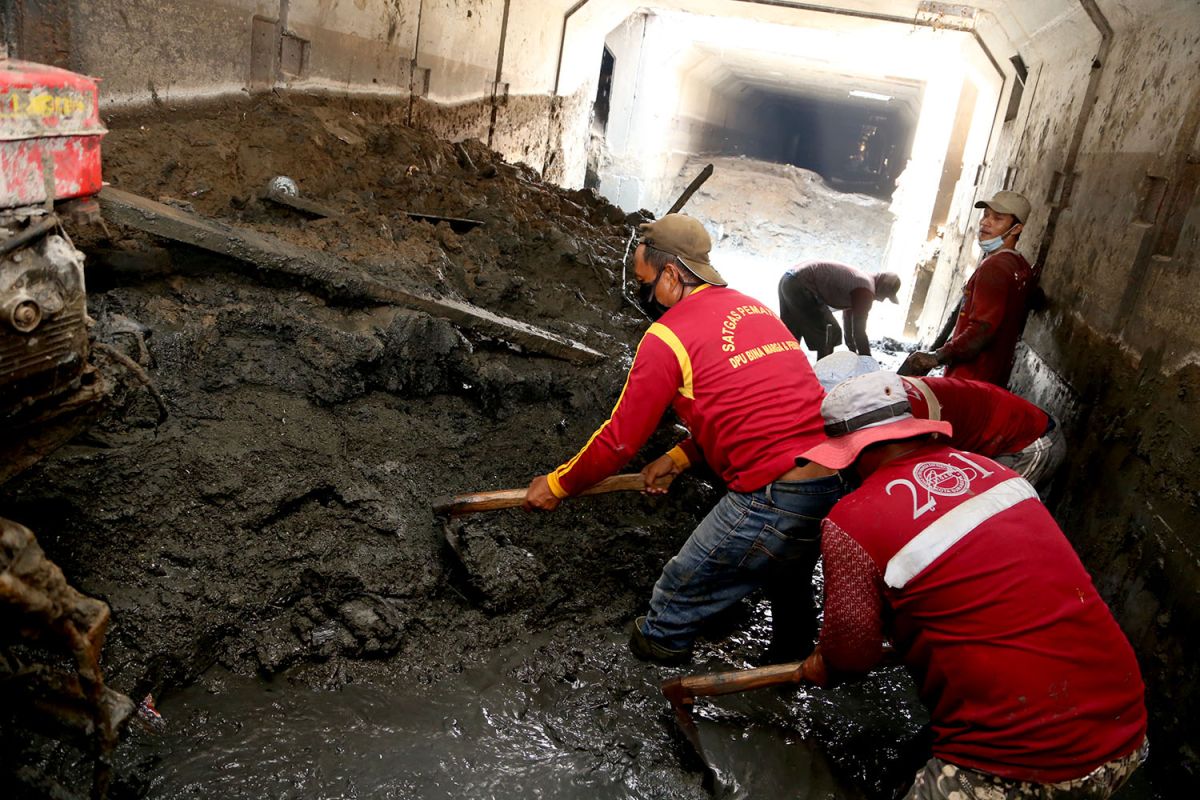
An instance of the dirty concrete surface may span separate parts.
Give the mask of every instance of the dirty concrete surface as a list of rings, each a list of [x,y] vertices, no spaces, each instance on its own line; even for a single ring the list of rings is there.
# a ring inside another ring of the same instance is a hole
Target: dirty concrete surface
[[[100,424],[0,490],[5,514],[35,530],[46,552],[80,590],[108,602],[114,616],[103,659],[110,685],[136,699],[152,693],[169,726],[164,734],[132,726],[117,751],[112,797],[430,797],[453,796],[706,797],[700,770],[674,731],[657,683],[679,672],[639,663],[624,649],[628,628],[664,564],[719,493],[703,473],[680,478],[665,499],[623,494],[571,500],[550,516],[502,510],[458,522],[462,554],[452,554],[429,507],[438,495],[521,486],[573,454],[611,409],[645,322],[621,299],[618,283],[628,224],[639,219],[589,194],[548,188],[523,167],[504,164],[476,142],[457,147],[399,124],[403,110],[371,103],[269,96],[244,102],[110,119],[104,154],[106,179],[116,186],[363,264],[363,270],[465,300],[576,340],[610,356],[592,367],[536,356],[402,307],[335,304],[319,291],[204,252],[120,229],[82,234],[96,335],[145,363],[171,411],[163,425],[145,391],[129,390]],[[916,768],[923,715],[903,674],[887,671],[856,688],[771,692],[709,704],[699,712],[712,756],[726,767],[725,796],[888,797]],[[7,721],[0,736],[6,783],[30,798],[86,785],[87,755]],[[690,670],[754,666],[766,648],[763,606],[749,601],[737,636],[714,630]],[[259,199],[270,177],[294,178],[304,196],[341,210],[336,217],[313,219]],[[407,217],[406,210],[482,220],[486,224],[465,234]],[[667,449],[679,435],[668,419],[631,469]]]

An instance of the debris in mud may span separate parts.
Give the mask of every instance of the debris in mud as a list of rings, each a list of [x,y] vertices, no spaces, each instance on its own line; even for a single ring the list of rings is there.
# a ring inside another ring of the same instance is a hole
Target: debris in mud
[[[109,760],[120,730],[133,710],[132,700],[105,685],[99,661],[110,614],[107,604],[79,592],[67,582],[60,568],[46,557],[31,530],[0,517],[0,642],[9,645],[0,650],[0,692],[6,712],[23,711],[37,723],[55,732],[78,737],[95,756],[91,795],[103,799],[111,776]],[[54,669],[54,655],[47,656],[45,651],[70,657],[70,669]]]
[[[166,721],[155,707],[153,694],[147,694],[137,706],[136,717],[139,723],[147,730],[158,733],[165,731],[167,727]]]
[[[535,591],[546,568],[532,553],[491,532],[487,524],[475,519],[469,523],[459,520],[448,526],[446,534],[447,540],[466,571],[470,585],[480,596],[481,607],[490,613],[511,611],[521,606],[531,591]]]
[[[200,684],[220,703],[224,673],[246,682],[271,680],[272,693],[346,687],[481,694],[453,684],[457,675],[483,675],[540,713],[536,731],[522,715],[509,721],[506,742],[534,735],[545,764],[566,752],[572,791],[597,796],[579,774],[613,789],[607,796],[701,797],[698,779],[680,766],[656,687],[663,676],[626,653],[627,626],[645,607],[655,578],[717,496],[699,474],[682,477],[663,498],[624,492],[566,505],[552,516],[506,512],[460,527],[456,559],[430,513],[430,499],[487,486],[520,486],[564,460],[608,415],[646,322],[621,298],[620,274],[629,225],[641,221],[587,191],[562,191],[471,141],[456,146],[400,124],[404,110],[381,103],[271,96],[166,114],[110,119],[104,154],[107,179],[121,191],[147,198],[184,197],[222,239],[232,230],[282,244],[271,268],[247,267],[244,251],[221,255],[114,224],[111,237],[80,237],[88,255],[89,315],[152,378],[172,414],[159,426],[152,396],[125,390],[96,427],[0,490],[5,512],[39,529],[48,554],[82,590],[109,603],[115,621],[104,652],[110,682],[136,697],[152,694],[172,719],[171,731],[117,748],[118,796],[143,796],[203,724],[186,722],[169,704]],[[470,327],[377,287],[424,293],[528,325],[603,356],[586,363],[550,357],[494,328]],[[337,218],[304,216],[261,197],[262,188],[277,174],[293,178],[307,199],[340,210]],[[55,763],[56,745],[6,725],[0,746],[19,762]],[[318,280],[283,263],[297,251],[340,266]],[[668,450],[680,438],[668,419],[630,469]],[[248,769],[245,785],[221,787],[224,796],[254,796],[263,775],[289,759]],[[485,223],[466,232],[412,218],[404,209]],[[488,701],[503,712],[512,705],[503,694]],[[539,697],[562,699],[559,705],[539,710]]]

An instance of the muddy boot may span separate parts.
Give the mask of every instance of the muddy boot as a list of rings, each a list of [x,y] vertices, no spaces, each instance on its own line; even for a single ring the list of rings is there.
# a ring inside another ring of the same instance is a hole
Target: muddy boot
[[[657,643],[645,636],[642,630],[646,617],[642,616],[636,619],[629,643],[630,650],[639,659],[645,661],[653,661],[664,664],[680,664],[689,660],[691,655],[690,650],[677,650],[669,648]]]

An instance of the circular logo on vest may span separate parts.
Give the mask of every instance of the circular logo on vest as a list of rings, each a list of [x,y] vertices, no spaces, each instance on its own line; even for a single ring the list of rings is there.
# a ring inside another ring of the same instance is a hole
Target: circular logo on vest
[[[969,491],[971,479],[965,471],[955,466],[942,462],[919,462],[913,470],[913,477],[917,483],[931,493],[943,496],[956,496]]]

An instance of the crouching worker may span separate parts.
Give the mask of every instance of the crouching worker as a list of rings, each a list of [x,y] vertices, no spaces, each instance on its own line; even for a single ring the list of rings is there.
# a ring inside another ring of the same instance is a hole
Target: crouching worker
[[[913,415],[919,419],[944,420],[950,423],[953,431],[947,441],[955,448],[987,456],[1012,469],[1043,493],[1065,458],[1066,446],[1061,427],[1050,414],[1032,403],[994,384],[969,379],[937,377],[931,378],[901,377]],[[818,379],[828,392],[845,379],[879,370],[879,365],[873,359],[839,351],[819,361],[813,367]]]
[[[931,717],[934,756],[918,774],[907,798],[1106,798],[1123,784],[1147,754],[1144,688],[1133,650],[1095,589],[1080,560],[1028,482],[992,460],[948,447],[941,438],[951,432],[948,422],[913,418],[899,376],[883,371],[846,380],[831,391],[821,406],[829,440],[804,454],[813,461],[855,473],[862,485],[839,502],[823,525],[825,620],[805,673],[835,678],[862,675],[879,661],[887,637],[910,670]]]
[[[709,261],[710,239],[700,222],[684,215],[671,214],[644,226],[633,259],[641,297],[665,311],[643,336],[612,414],[572,459],[530,483],[524,508],[548,510],[622,468],[646,442],[670,406],[688,426],[690,437],[642,469],[647,493],[663,492],[654,485],[662,477],[677,474],[702,456],[730,490],[699,524],[654,585],[648,614],[636,621],[630,646],[639,657],[668,662],[686,661],[704,623],[761,587],[772,601],[773,642],[770,657],[785,661],[810,651],[817,627],[811,593],[797,590],[798,583],[809,586],[819,552],[820,522],[844,491],[836,470],[805,462],[798,465],[797,456],[824,439],[820,414],[822,391],[803,352],[780,320],[761,302],[730,289]]]

